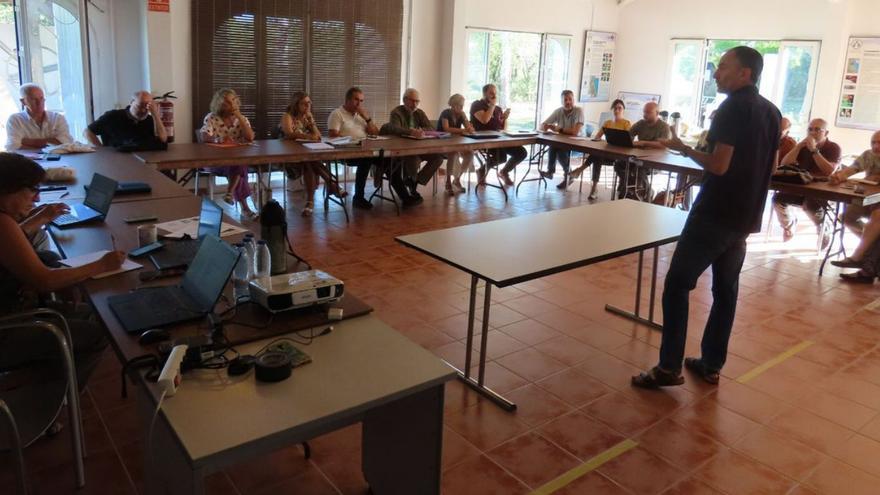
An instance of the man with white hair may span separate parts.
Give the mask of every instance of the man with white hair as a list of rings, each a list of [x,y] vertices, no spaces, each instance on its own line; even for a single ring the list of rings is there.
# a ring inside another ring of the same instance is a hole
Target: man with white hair
[[[419,139],[424,137],[426,131],[433,131],[433,126],[424,111],[418,108],[420,101],[420,94],[415,88],[407,88],[402,97],[403,104],[393,109],[390,114],[390,121],[382,127],[380,133],[414,138]],[[418,185],[426,185],[443,162],[443,156],[438,154],[425,155],[402,158],[405,182],[409,190],[410,195],[416,198],[421,197],[417,190]],[[427,162],[419,171],[419,166],[422,161]]]
[[[151,93],[143,90],[134,93],[132,100],[127,108],[107,111],[98,119],[89,125],[85,132],[85,137],[95,146],[109,146],[118,148],[122,147],[133,149],[148,149],[156,147],[167,142],[167,136],[165,128],[161,121],[157,104],[153,100]]]
[[[15,151],[21,148],[27,148],[40,149],[48,145],[54,145],[68,143],[74,141],[69,132],[68,123],[62,114],[45,109],[45,95],[43,90],[38,84],[28,83],[20,87],[20,100],[25,110],[11,115],[6,124],[7,136],[6,151]]]

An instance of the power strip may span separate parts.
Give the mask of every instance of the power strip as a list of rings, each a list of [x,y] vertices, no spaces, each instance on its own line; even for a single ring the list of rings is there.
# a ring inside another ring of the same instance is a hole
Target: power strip
[[[180,385],[182,377],[180,372],[181,364],[185,357],[189,346],[182,344],[174,347],[171,352],[161,372],[157,382],[160,390],[164,391],[166,397],[171,397],[175,395]]]

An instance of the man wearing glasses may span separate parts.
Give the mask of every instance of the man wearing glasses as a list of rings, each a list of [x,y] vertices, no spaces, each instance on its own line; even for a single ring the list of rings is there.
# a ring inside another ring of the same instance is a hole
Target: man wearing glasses
[[[792,165],[807,171],[815,177],[828,177],[833,173],[841,158],[841,147],[828,139],[827,121],[816,118],[809,123],[808,132],[805,138],[786,154],[780,158],[780,166]],[[778,193],[773,196],[773,206],[783,230],[783,241],[788,242],[794,235],[795,219],[790,213],[789,206],[796,205],[801,206],[816,226],[823,250],[830,241],[830,232],[823,228],[824,209],[827,205],[827,201],[788,194]]]

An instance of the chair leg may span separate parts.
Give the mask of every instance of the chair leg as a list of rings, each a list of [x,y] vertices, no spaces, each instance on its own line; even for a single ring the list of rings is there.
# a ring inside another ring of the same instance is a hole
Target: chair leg
[[[17,475],[18,492],[22,495],[28,494],[25,468],[23,454],[23,447],[21,443],[17,425],[11,412],[4,401],[0,398],[0,410],[6,418],[8,422],[11,437],[12,449]]]

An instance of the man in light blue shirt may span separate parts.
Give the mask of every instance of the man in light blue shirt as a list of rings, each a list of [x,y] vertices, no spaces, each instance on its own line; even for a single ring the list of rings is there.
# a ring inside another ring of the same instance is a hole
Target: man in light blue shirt
[[[13,151],[24,148],[40,149],[48,145],[63,144],[73,142],[66,119],[62,114],[46,110],[44,92],[40,86],[32,83],[21,85],[20,91],[21,101],[26,110],[11,115],[6,124],[7,136],[6,151]]]

